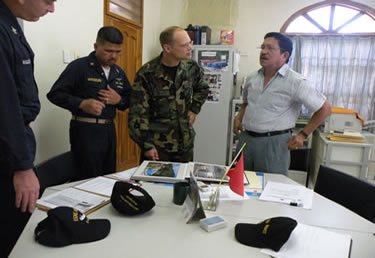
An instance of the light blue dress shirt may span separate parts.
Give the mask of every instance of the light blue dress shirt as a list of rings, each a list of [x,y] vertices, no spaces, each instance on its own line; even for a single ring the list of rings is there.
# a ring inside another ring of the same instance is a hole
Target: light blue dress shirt
[[[245,130],[257,132],[261,133],[264,132],[283,130],[295,127],[295,123],[300,113],[302,104],[311,112],[315,112],[321,108],[327,98],[317,90],[300,74],[289,68],[287,64],[284,64],[264,88],[263,85],[264,79],[263,68],[247,76],[243,92],[243,102],[248,104],[246,108],[245,114],[242,122]]]

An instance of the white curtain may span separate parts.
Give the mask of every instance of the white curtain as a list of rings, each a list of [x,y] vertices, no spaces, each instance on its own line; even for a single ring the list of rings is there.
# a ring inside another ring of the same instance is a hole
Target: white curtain
[[[375,37],[355,36],[293,36],[294,50],[291,59],[291,67],[312,81],[316,88],[324,94],[331,105],[355,110],[367,120],[375,120]]]

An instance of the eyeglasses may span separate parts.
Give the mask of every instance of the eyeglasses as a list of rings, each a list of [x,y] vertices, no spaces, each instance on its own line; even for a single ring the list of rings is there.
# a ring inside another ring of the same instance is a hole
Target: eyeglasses
[[[187,48],[193,45],[193,41],[191,41],[189,42],[184,44],[178,45],[176,46],[183,48]]]
[[[263,44],[259,47],[256,48],[263,50],[266,49],[266,50],[271,51],[280,49],[281,48],[274,47],[270,45],[263,45]]]

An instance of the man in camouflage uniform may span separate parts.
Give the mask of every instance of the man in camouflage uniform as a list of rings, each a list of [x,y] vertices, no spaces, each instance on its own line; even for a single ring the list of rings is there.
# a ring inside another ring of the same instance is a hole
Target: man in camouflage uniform
[[[155,160],[179,162],[193,161],[193,149],[195,132],[192,126],[208,94],[208,87],[203,78],[203,71],[195,61],[191,60],[192,52],[192,43],[186,31],[179,27],[173,26],[164,30],[160,35],[160,41],[163,51],[159,56],[145,64],[137,73],[131,96],[129,112],[129,129],[131,138],[139,145],[142,151],[141,160]]]

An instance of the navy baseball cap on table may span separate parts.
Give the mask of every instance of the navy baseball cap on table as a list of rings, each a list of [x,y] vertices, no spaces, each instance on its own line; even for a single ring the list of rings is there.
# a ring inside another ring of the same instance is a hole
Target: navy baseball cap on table
[[[235,236],[238,241],[243,244],[246,245],[259,248],[266,248],[271,249],[277,252],[286,243],[295,227],[297,226],[297,222],[293,219],[288,217],[274,217],[265,220],[257,224],[253,224],[239,223],[235,226]]]
[[[43,245],[55,247],[61,247],[73,244],[91,242],[103,239],[110,233],[110,221],[106,219],[95,219],[89,220],[86,215],[85,215],[76,209],[69,207],[61,206],[47,211],[48,217],[39,222],[34,232],[35,238],[36,241]]]
[[[111,203],[114,208],[119,212],[123,214],[132,216],[142,214],[152,209],[155,205],[153,198],[148,194],[146,190],[145,190],[139,186],[129,183],[121,181],[117,181],[114,185],[112,192],[111,199]],[[137,195],[139,192],[142,195]],[[132,194],[136,192],[137,194]]]

